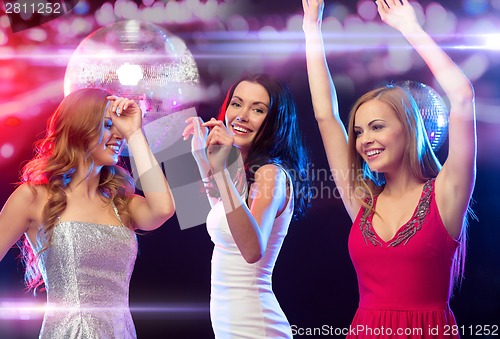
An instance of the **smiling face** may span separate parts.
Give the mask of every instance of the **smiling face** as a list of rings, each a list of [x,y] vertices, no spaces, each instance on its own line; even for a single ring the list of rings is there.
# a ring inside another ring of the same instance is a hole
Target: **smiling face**
[[[404,132],[404,128],[397,116],[395,111],[386,103],[377,99],[372,99],[361,105],[356,112],[354,120],[354,131],[356,138],[356,149],[363,159],[369,166],[370,170],[374,172],[385,173],[396,171],[403,165],[403,161],[406,142]]]
[[[230,133],[234,135],[234,145],[247,153],[250,146],[261,126],[268,112],[270,104],[270,99],[267,90],[260,84],[247,81],[243,81],[237,85],[231,98],[225,113],[226,125]]]
[[[118,162],[120,153],[123,145],[123,140],[122,136],[114,126],[111,117],[109,110],[109,103],[106,108],[106,112],[103,121],[103,133],[102,135],[91,148],[91,157],[93,158],[95,166],[109,166],[114,165]]]

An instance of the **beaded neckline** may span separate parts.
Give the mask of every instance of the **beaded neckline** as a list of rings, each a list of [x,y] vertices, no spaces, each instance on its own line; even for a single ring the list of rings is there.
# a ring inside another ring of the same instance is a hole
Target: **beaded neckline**
[[[429,180],[425,183],[417,206],[410,220],[397,231],[394,237],[387,242],[387,247],[394,247],[401,244],[406,245],[408,242],[422,227],[423,222],[429,211],[431,195],[435,178]],[[364,208],[360,223],[360,229],[366,244],[371,243],[375,246],[383,246],[383,243],[379,240],[371,222],[373,217],[374,211],[368,212],[368,209]]]

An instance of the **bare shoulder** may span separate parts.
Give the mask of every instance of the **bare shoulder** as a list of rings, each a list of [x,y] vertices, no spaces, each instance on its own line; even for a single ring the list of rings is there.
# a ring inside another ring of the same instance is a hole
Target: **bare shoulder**
[[[35,203],[40,200],[46,200],[48,193],[46,187],[42,185],[30,185],[26,183],[23,183],[14,191],[11,197],[15,197],[15,199],[31,205],[31,204]]]
[[[36,199],[38,194],[37,195],[38,190],[32,186],[29,185],[25,183],[16,188],[16,189],[11,195],[9,198],[10,201],[19,204],[31,205]]]
[[[251,185],[250,190],[249,202],[253,201],[256,197],[267,198],[262,200],[264,201],[269,200],[278,207],[278,215],[282,211],[286,204],[287,198],[287,176],[283,168],[275,164],[267,164],[260,167],[255,174],[255,182]]]
[[[9,203],[16,209],[20,212],[23,212],[29,216],[31,220],[36,220],[40,215],[41,217],[41,212],[47,201],[48,195],[47,188],[43,185],[31,185],[24,183],[18,187],[12,194],[9,198]]]
[[[286,175],[284,171],[280,166],[273,164],[265,164],[258,169],[255,173],[255,182],[266,182],[279,184],[282,183],[286,183]]]
[[[281,166],[274,164],[267,164],[260,167],[255,173],[255,182],[251,184],[248,200],[249,206],[251,206],[252,213],[260,208],[271,212],[272,217],[274,218],[278,215],[280,215],[286,206],[287,198],[287,176],[284,170]],[[253,204],[257,202],[257,206]]]

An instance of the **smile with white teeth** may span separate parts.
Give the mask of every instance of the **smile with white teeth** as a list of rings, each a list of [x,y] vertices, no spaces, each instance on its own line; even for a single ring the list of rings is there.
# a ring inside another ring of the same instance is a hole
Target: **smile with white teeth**
[[[234,125],[232,125],[233,129],[239,132],[245,133],[249,133],[251,131],[249,130],[248,130],[242,127]]]
[[[383,151],[380,150],[369,150],[371,151],[367,151],[366,154],[367,156],[371,156],[379,154]]]
[[[112,149],[115,153],[118,153],[120,149],[120,146],[116,145],[107,145],[107,149],[108,148]]]

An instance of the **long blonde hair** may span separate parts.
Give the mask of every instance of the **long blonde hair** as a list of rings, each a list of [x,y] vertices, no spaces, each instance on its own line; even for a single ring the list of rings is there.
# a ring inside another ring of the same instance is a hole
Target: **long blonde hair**
[[[372,172],[367,164],[356,150],[356,138],[354,128],[355,116],[360,106],[371,100],[379,100],[389,105],[403,126],[405,149],[403,159],[403,165],[410,170],[411,174],[422,183],[437,176],[441,168],[441,164],[435,155],[427,136],[420,111],[412,95],[404,88],[390,84],[370,91],[358,99],[350,111],[348,129],[348,161],[353,173],[351,177],[351,193],[366,209],[367,214],[374,210],[373,202],[375,197],[379,195],[384,188],[385,180],[383,173]],[[467,220],[465,217],[459,239],[460,247],[455,256],[453,270],[453,281],[458,281],[463,275],[464,264],[466,251],[467,225]]]
[[[88,175],[92,171],[94,164],[91,156],[91,152],[96,140],[102,140],[104,132],[104,116],[110,93],[102,89],[88,88],[75,91],[64,98],[56,110],[49,119],[47,125],[46,136],[37,142],[35,150],[36,154],[23,168],[22,181],[30,185],[36,194],[35,186],[42,186],[46,188],[48,195],[48,199],[43,209],[42,216],[42,225],[39,231],[44,241],[42,249],[36,255],[25,237],[22,247],[22,253],[26,268],[25,279],[27,287],[35,291],[44,283],[37,262],[37,256],[50,247],[54,228],[57,224],[58,218],[67,207],[66,189],[70,183],[77,168],[83,162],[84,168],[88,168]],[[101,169],[98,190],[109,203],[113,202],[119,211],[123,224],[133,229],[132,221],[127,207],[134,192],[134,181],[128,172],[123,168],[117,165],[105,166]]]

